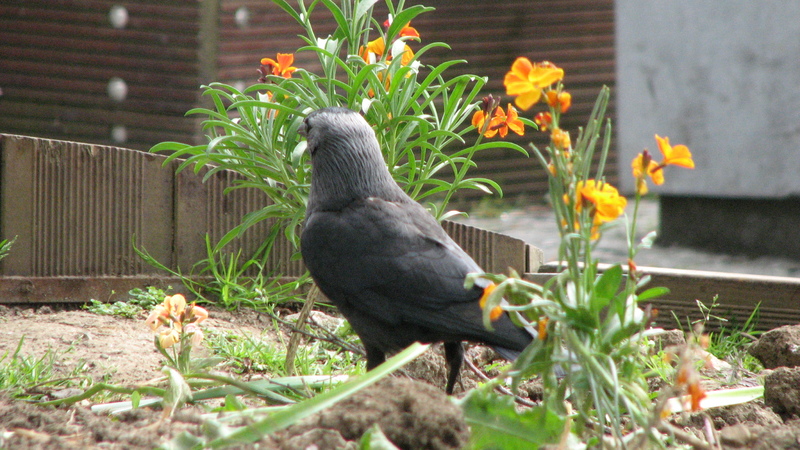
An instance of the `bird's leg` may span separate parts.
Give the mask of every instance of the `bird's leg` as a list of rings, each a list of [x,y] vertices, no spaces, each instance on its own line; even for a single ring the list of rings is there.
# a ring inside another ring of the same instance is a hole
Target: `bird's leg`
[[[385,353],[378,348],[362,341],[366,351],[367,363],[366,365],[367,371],[370,371],[384,362],[385,362]]]
[[[464,359],[464,348],[461,341],[457,342],[444,342],[445,357],[449,368],[449,370],[446,387],[446,392],[448,395],[452,395],[454,387],[460,373],[460,369]]]

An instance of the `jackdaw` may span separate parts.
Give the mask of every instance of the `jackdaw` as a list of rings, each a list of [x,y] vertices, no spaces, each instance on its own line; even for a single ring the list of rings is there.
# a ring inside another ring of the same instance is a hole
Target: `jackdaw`
[[[302,257],[319,289],[335,304],[360,337],[366,350],[368,371],[385,361],[385,356],[403,349],[416,341],[426,343],[443,342],[449,370],[445,392],[451,395],[463,361],[463,340],[492,345],[504,358],[513,359],[532,341],[532,334],[514,325],[505,313],[492,323],[493,332],[484,327],[479,302],[489,282],[480,279],[472,289],[466,289],[464,285],[467,274],[482,271],[475,261],[456,244],[427,210],[411,198],[396,184],[386,166],[374,131],[360,114],[345,108],[325,108],[309,113],[299,131],[307,137],[307,151],[311,154],[312,178],[301,242]]]

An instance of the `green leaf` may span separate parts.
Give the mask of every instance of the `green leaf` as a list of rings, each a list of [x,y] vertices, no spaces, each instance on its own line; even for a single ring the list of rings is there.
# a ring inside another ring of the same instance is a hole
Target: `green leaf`
[[[604,299],[609,299],[615,296],[619,289],[622,279],[623,271],[621,265],[616,265],[604,271],[605,272],[595,281],[595,295]],[[604,302],[607,304],[608,300]]]
[[[131,401],[132,409],[137,409],[139,406],[141,399],[141,395],[138,391],[134,391],[131,395]]]
[[[337,23],[340,32],[346,33],[348,29],[348,22],[344,14],[340,8],[331,0],[321,0],[330,11],[334,18]]]
[[[362,0],[357,3],[355,10],[354,17],[355,21],[360,19],[373,7],[377,0]]]
[[[359,450],[399,450],[399,448],[392,443],[384,434],[378,424],[375,424],[363,434],[359,444]]]
[[[546,444],[558,442],[565,425],[566,418],[562,417],[542,406],[535,407],[518,413],[512,396],[499,395],[489,390],[475,389],[460,401],[466,421],[472,430],[469,448],[474,449],[531,449],[538,448]]]
[[[164,409],[170,416],[187,401],[192,399],[191,389],[179,371],[173,368],[165,366],[162,371],[168,375],[168,386],[164,393],[163,404]]]
[[[391,40],[399,34],[400,30],[411,22],[414,18],[423,13],[433,11],[435,8],[418,5],[414,5],[398,13],[393,19],[392,23],[387,31],[387,39]]]
[[[665,287],[655,287],[647,290],[637,295],[637,301],[643,301],[662,296],[666,295],[671,291]]]

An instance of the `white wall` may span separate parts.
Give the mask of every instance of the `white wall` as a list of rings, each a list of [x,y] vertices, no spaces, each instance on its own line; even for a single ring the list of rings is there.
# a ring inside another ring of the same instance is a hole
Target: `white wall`
[[[633,182],[630,172],[630,160],[645,147],[660,158],[653,135],[669,136],[672,144],[687,144],[694,155],[697,169],[667,168],[665,185],[652,191],[665,194],[734,197],[758,197],[777,198],[800,193],[800,0],[616,0],[617,93],[618,109],[617,123],[622,189],[632,192]]]

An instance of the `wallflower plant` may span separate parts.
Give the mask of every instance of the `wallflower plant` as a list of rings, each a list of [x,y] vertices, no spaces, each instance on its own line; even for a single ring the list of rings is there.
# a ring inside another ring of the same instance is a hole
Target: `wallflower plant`
[[[194,109],[187,114],[203,116],[208,143],[194,146],[167,141],[151,150],[171,152],[168,161],[185,157],[178,169],[208,167],[205,178],[228,168],[243,176],[236,188],[248,187],[262,190],[270,200],[269,206],[249,214],[216,245],[219,249],[259,220],[273,219],[271,241],[283,235],[296,245],[308,195],[310,167],[298,129],[305,114],[326,106],[343,106],[360,111],[374,128],[391,174],[413,199],[426,202],[438,220],[457,214],[446,209],[454,193],[463,188],[502,192],[493,180],[466,177],[475,153],[490,148],[509,148],[527,154],[519,145],[503,141],[510,131],[523,136],[526,127],[550,134],[547,148],[530,147],[549,175],[549,195],[561,237],[558,272],[540,286],[517,275],[474,274],[465,281],[468,286],[481,276],[495,285],[481,301],[486,328],[502,309],[508,311],[519,325],[537,331],[538,336],[509,369],[515,387],[532,374],[542,376],[546,395],[542,404],[519,413],[510,399],[491,392],[501,378],[469,393],[460,401],[472,430],[472,447],[530,448],[557,442],[563,447],[640,448],[648,441],[662,442],[654,422],[662,419],[648,392],[643,359],[644,340],[659,331],[647,329],[652,316],[639,303],[666,293],[665,288],[648,288],[649,277],[636,271],[635,254],[652,242],[652,233],[636,242],[636,213],[648,179],[662,185],[666,166],[694,167],[688,148],[655,135],[663,160],[657,163],[646,150],[631,165],[637,186],[632,220],[624,219],[628,235],[628,259],[603,269],[592,251],[608,227],[620,225],[628,202],[603,176],[611,140],[611,124],[604,118],[610,95],[607,87],[602,89],[585,128],[579,129],[575,138],[560,126],[560,118],[570,110],[573,96],[563,88],[564,70],[547,61],[535,63],[524,57],[516,58],[504,79],[507,95],[514,98],[514,106],[492,95],[477,100],[486,79],[474,75],[446,76],[449,67],[464,61],[450,60],[435,66],[425,64],[425,53],[446,43],[424,43],[424,33],[411,26],[413,19],[432,8],[386,0],[390,15],[385,22],[371,17],[376,0],[302,1],[272,0],[299,24],[305,45],[296,51],[316,55],[318,71],[295,64],[294,54],[275,48],[276,58],[262,58],[259,82],[242,90],[217,82],[203,88],[213,107]],[[253,426],[213,431],[206,442],[198,437],[195,443],[215,446],[249,442],[289,424],[388,374],[424,350],[417,344],[365,376],[305,402],[252,420]],[[677,378],[691,408],[698,407],[705,394],[684,363]],[[317,7],[324,7],[338,24],[334,34],[318,37],[310,19]],[[162,351],[181,341],[174,327],[160,331],[155,343]],[[174,304],[165,305],[151,316],[150,324],[169,322]],[[519,115],[541,101],[547,107],[531,120]],[[477,130],[475,141],[467,144],[466,135]],[[188,336],[188,324],[177,331]],[[435,177],[449,173],[450,181]]]
[[[498,285],[484,302],[484,324],[491,327],[491,317],[498,307],[508,310],[519,324],[538,331],[539,338],[530,345],[513,365],[510,372],[515,384],[534,373],[542,377],[545,390],[545,403],[522,416],[511,416],[508,406],[476,392],[463,400],[468,419],[472,421],[474,443],[497,435],[483,420],[480,412],[489,409],[509,428],[518,428],[529,422],[539,423],[539,433],[504,437],[510,445],[582,442],[590,447],[611,448],[641,448],[648,440],[661,441],[653,425],[655,412],[644,374],[643,353],[647,337],[660,331],[647,328],[652,317],[639,304],[667,292],[662,288],[647,288],[649,277],[638,273],[634,262],[637,252],[652,241],[652,233],[636,243],[636,215],[643,190],[637,188],[633,219],[627,222],[629,259],[603,269],[591,252],[607,229],[620,223],[628,202],[603,176],[612,136],[610,121],[604,118],[609,98],[609,88],[602,89],[585,128],[579,129],[574,144],[569,132],[560,128],[560,117],[571,107],[571,95],[563,88],[564,71],[550,62],[533,63],[522,56],[514,62],[505,78],[506,94],[516,97],[515,104],[523,110],[531,108],[541,100],[547,108],[535,114],[534,120],[542,132],[550,133],[550,143],[544,150],[531,146],[534,153],[548,173],[550,202],[554,210],[561,239],[558,257],[560,270],[540,286],[516,275],[481,274],[468,279],[467,285],[480,276]],[[670,147],[668,139],[656,137],[664,158],[663,163],[655,163],[646,151],[632,163],[638,187],[648,175],[657,183],[663,182],[663,170],[667,165],[692,166],[690,151],[684,146]],[[689,383],[692,406],[696,405],[703,394],[696,383]]]
[[[154,307],[145,322],[155,334],[154,343],[157,349],[167,359],[167,365],[183,373],[189,372],[193,368],[191,364],[191,354],[192,348],[200,344],[203,338],[203,332],[199,325],[208,318],[207,310],[194,304],[188,304],[182,294],[176,294],[172,296],[167,296],[162,303]]]
[[[286,0],[273,1],[293,18],[304,32],[300,37],[307,44],[296,51],[316,55],[318,72],[298,64],[291,49],[276,49],[276,57],[268,56],[261,60],[259,81],[243,90],[221,83],[212,83],[204,87],[203,96],[211,101],[213,108],[196,108],[186,114],[205,117],[203,126],[209,141],[199,146],[165,141],[150,150],[169,153],[168,160],[183,159],[178,169],[209,167],[205,180],[221,170],[234,170],[243,177],[234,188],[256,188],[264,192],[270,200],[269,206],[249,214],[216,245],[221,248],[252,225],[262,220],[272,219],[271,241],[283,235],[297,246],[310,182],[310,167],[304,141],[296,132],[305,115],[314,110],[330,106],[341,106],[360,111],[375,129],[390,172],[412,198],[425,202],[433,214],[440,220],[460,213],[446,209],[456,191],[467,189],[501,193],[500,185],[489,179],[467,177],[474,153],[491,148],[510,148],[525,154],[526,150],[513,143],[502,141],[466,143],[467,134],[473,130],[468,121],[481,100],[475,99],[487,80],[475,75],[447,76],[448,68],[465,61],[449,60],[435,66],[425,64],[425,53],[434,48],[447,48],[446,44],[438,42],[423,44],[425,35],[410,25],[414,18],[433,9],[417,5],[406,7],[403,2],[385,1],[389,11],[388,21],[372,18],[372,10],[377,0],[344,0],[339,5],[330,0],[292,5]],[[326,37],[316,35],[311,19],[322,6],[333,16],[338,26],[333,34]],[[516,131],[513,119],[509,117],[507,124]],[[504,137],[507,130],[498,130]]]

